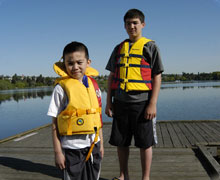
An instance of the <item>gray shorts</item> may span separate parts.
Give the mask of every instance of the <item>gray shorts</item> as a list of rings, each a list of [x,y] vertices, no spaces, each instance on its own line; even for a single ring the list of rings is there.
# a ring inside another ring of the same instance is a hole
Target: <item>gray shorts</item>
[[[63,179],[66,180],[97,180],[99,177],[101,166],[101,161],[100,146],[100,142],[99,142],[95,144],[93,151],[90,158],[86,163],[85,160],[89,150],[89,148],[79,149],[64,149],[65,158],[66,162],[66,169],[64,169],[63,174]]]
[[[131,141],[133,136],[134,136],[135,144],[136,147],[143,148],[145,149],[150,147],[156,143],[156,131],[155,125],[156,119],[152,120],[148,120],[144,118],[144,115],[147,104],[148,106],[148,101],[145,101],[133,103],[129,103],[116,100],[115,100],[113,104],[113,112],[114,110],[112,129],[109,143],[112,145],[122,147],[127,147],[131,145]]]

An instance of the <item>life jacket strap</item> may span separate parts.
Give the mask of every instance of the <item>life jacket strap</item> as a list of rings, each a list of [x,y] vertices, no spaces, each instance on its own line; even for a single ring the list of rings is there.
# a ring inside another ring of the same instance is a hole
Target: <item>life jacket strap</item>
[[[119,57],[128,57],[126,58],[131,57],[143,58],[144,56],[143,55],[135,54],[120,54],[116,56]]]
[[[101,107],[97,107],[99,108],[84,109],[68,110],[67,110],[62,113],[62,117],[65,119],[68,119],[72,116],[81,116],[87,114],[92,114],[101,113]]]
[[[138,83],[149,83],[153,82],[149,80],[150,81],[146,80],[138,80],[128,79],[114,78],[114,80],[119,81],[121,83],[125,82],[125,83],[129,82]]]
[[[95,131],[96,133],[93,143],[92,143],[88,153],[86,157],[86,160],[84,161],[88,161],[90,157],[96,142],[98,141],[99,132],[100,131],[96,129]]]
[[[150,68],[150,66],[149,65],[135,64],[117,64],[117,67],[135,67],[146,68]]]

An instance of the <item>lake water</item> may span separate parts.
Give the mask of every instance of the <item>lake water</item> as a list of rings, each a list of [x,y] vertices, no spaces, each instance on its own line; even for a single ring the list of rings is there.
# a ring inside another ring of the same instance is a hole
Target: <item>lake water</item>
[[[200,82],[196,83],[184,83],[162,84],[157,107],[158,111],[157,118],[159,120],[207,120],[220,119],[220,82]],[[46,115],[50,101],[50,96],[52,92],[52,87],[45,87],[43,88],[28,89],[10,90],[0,91],[0,139],[20,133],[46,124],[51,123],[51,118]],[[105,92],[102,92],[103,100],[103,121],[111,121],[112,119],[107,117],[104,113],[106,94]]]

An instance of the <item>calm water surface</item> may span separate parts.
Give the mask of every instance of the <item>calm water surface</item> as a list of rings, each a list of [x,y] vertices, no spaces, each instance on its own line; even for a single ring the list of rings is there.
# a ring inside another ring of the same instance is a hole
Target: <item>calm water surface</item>
[[[163,84],[162,85],[157,106],[158,110],[157,119],[166,121],[167,120],[203,120],[220,119],[220,82],[204,82],[200,83],[185,83]],[[52,87],[43,88],[16,90],[12,90],[0,91],[0,139],[2,139],[37,127],[51,122],[51,118],[46,115],[50,101],[50,96],[52,92]],[[108,118],[104,113],[105,101],[106,97],[106,93],[102,91],[103,101],[103,121],[111,121],[111,118]]]

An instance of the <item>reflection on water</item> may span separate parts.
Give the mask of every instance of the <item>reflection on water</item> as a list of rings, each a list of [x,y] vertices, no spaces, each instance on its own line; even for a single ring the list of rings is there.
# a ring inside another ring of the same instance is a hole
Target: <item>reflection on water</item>
[[[43,99],[45,95],[46,96],[51,96],[53,88],[51,87],[44,87],[44,88],[26,89],[12,90],[8,90],[0,91],[0,104],[5,101],[13,101],[11,100],[18,102],[21,100],[31,99],[32,98],[34,99],[39,98]]]
[[[0,104],[5,101],[9,101],[13,100],[17,102],[20,100],[24,100],[32,98],[35,99],[35,98],[39,98],[43,99],[46,96],[51,96],[53,89],[53,87],[41,87],[43,88],[24,89],[6,90],[0,91]],[[191,83],[163,83],[161,86],[161,90],[168,89],[180,89],[184,90],[191,89],[211,88],[220,88],[220,82],[216,81],[218,82],[207,82],[203,83],[199,82]],[[106,92],[105,90],[101,88],[102,92]]]
[[[187,86],[177,87],[179,86],[173,87],[165,87],[161,86],[161,90],[166,89],[182,89],[183,90],[196,88],[201,89],[208,88],[212,87],[210,88],[220,88],[220,86],[197,86],[199,87],[193,86]]]
[[[218,81],[210,81],[208,82],[201,82],[185,83],[163,83],[161,86],[161,90],[166,89],[172,89],[179,88],[185,90],[185,89],[200,88],[220,88],[220,82]]]
[[[220,82],[206,82],[204,83],[188,83],[174,84],[173,87],[169,84],[165,85],[165,87],[171,87],[171,89],[167,88],[161,89],[158,101],[158,111],[157,118],[160,120],[201,120],[220,119],[220,113],[219,109],[220,105]]]

